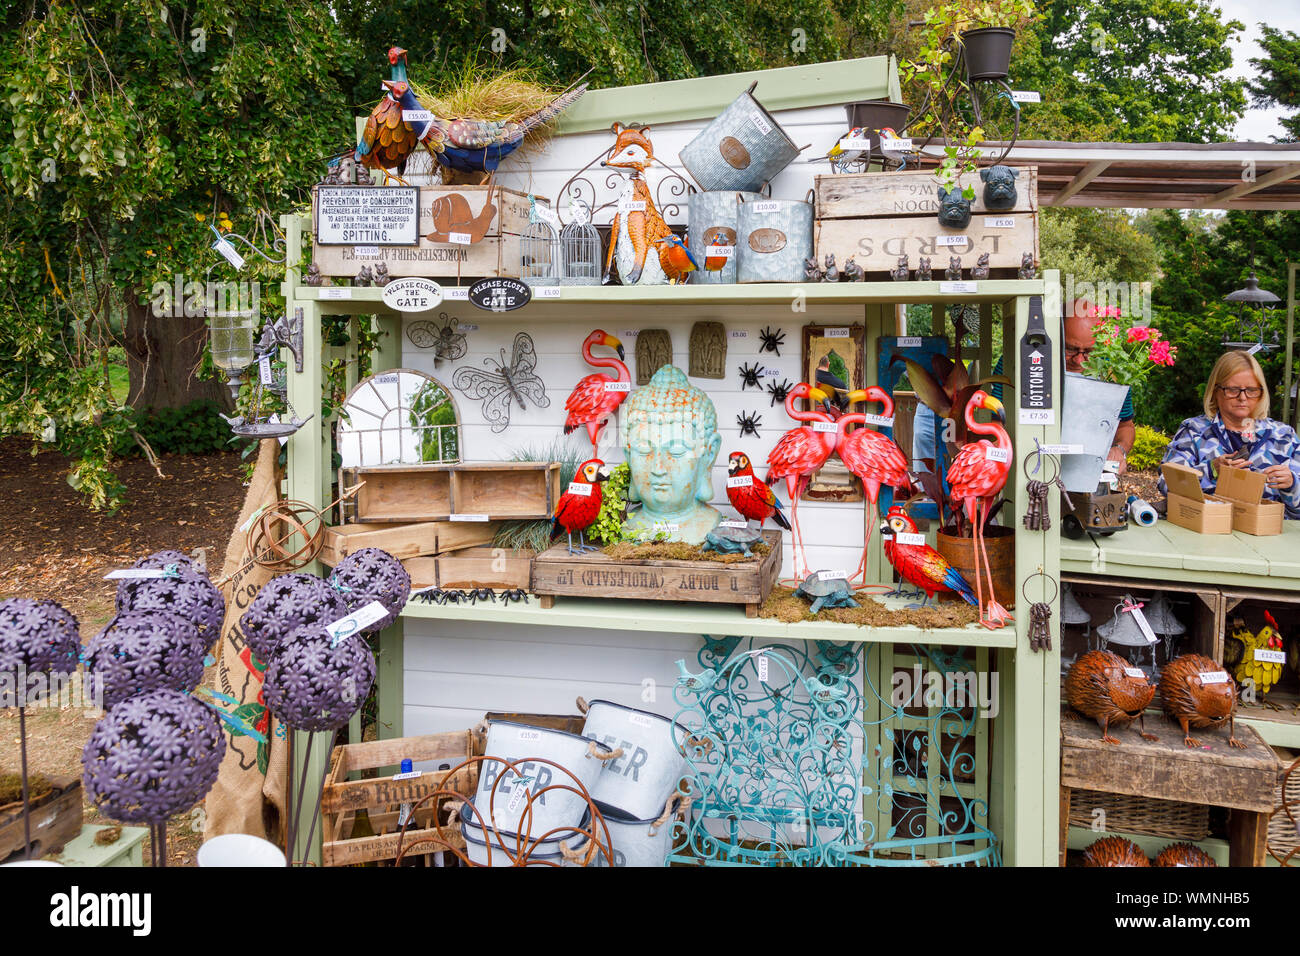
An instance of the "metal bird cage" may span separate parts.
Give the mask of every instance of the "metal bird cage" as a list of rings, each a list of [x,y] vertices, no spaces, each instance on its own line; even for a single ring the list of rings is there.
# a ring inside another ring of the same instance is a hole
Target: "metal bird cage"
[[[576,200],[570,204],[570,222],[561,228],[559,238],[562,255],[562,271],[559,284],[580,286],[601,284],[601,240],[598,232],[591,222],[590,210],[584,202]]]
[[[530,212],[529,223],[521,236],[521,279],[531,286],[547,286],[559,284],[563,266],[560,242],[555,226],[557,219],[550,207],[539,207],[535,197],[530,196]]]

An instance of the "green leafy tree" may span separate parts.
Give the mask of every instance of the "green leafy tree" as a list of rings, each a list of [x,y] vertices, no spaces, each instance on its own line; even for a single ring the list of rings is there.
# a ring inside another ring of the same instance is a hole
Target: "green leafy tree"
[[[1300,108],[1300,36],[1291,31],[1284,32],[1261,22],[1261,36],[1258,42],[1266,54],[1263,58],[1253,58],[1249,61],[1261,74],[1250,82],[1249,88],[1254,106],[1264,108],[1276,106],[1292,110]],[[1288,141],[1300,141],[1300,111],[1280,119]]]

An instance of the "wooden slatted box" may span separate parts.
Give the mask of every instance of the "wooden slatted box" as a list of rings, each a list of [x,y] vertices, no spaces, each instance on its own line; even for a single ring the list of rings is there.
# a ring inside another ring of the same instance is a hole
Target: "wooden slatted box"
[[[561,495],[559,462],[464,462],[453,464],[382,465],[344,469],[342,480],[348,486],[364,481],[364,486],[358,491],[353,508],[355,522],[404,523],[467,520],[489,521],[506,520],[549,520]]]

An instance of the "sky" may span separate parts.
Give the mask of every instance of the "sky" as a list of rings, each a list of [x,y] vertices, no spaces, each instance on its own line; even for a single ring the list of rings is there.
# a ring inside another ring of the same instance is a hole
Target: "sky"
[[[1300,0],[1217,0],[1225,21],[1235,19],[1245,24],[1245,29],[1233,43],[1234,65],[1231,71],[1233,76],[1252,78],[1257,74],[1249,62],[1250,58],[1263,56],[1257,41],[1260,34],[1258,22],[1263,19],[1275,28],[1300,33]],[[1283,135],[1278,120],[1286,111],[1274,109],[1249,109],[1235,129],[1235,139],[1246,141],[1271,142],[1273,137]]]

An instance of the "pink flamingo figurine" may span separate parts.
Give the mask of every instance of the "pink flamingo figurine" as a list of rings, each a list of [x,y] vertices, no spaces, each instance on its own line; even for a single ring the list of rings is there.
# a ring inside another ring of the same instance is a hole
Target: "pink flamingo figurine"
[[[802,577],[799,565],[800,555],[806,567],[807,561],[798,524],[798,504],[814,473],[823,466],[835,449],[838,438],[837,427],[824,412],[815,410],[803,411],[795,408],[794,401],[800,398],[809,398],[818,403],[825,401],[829,396],[821,390],[806,383],[798,383],[788,393],[785,402],[786,411],[793,420],[810,424],[800,425],[786,432],[770,452],[767,459],[769,468],[765,481],[769,486],[781,479],[785,480],[791,506],[792,539],[796,550],[793,560],[796,577]]]
[[[882,485],[905,489],[910,487],[907,458],[893,439],[866,427],[847,432],[850,424],[866,424],[868,416],[862,412],[843,414],[837,421],[838,433],[837,451],[842,462],[861,482],[871,518],[866,523],[864,547],[855,578],[860,574],[865,575],[871,531],[877,520],[877,505]],[[854,390],[849,393],[849,402],[880,402],[883,406],[880,416],[872,416],[875,424],[886,424],[881,419],[886,419],[892,424],[894,408],[891,396],[878,386],[871,386],[864,390]]]
[[[972,396],[965,409],[964,420],[970,434],[996,437],[996,445],[984,439],[965,444],[948,470],[947,477],[952,501],[963,506],[967,518],[970,522],[977,549],[975,582],[980,611],[980,623],[990,629],[1000,628],[1012,619],[1009,614],[996,600],[984,537],[983,523],[1007,481],[1012,459],[1012,445],[1004,428],[995,422],[984,424],[975,421],[974,414],[979,407],[993,411],[1000,421],[1006,421],[1003,403],[979,389]],[[989,590],[988,601],[984,600],[978,561],[982,555]]]
[[[620,339],[598,329],[590,333],[582,343],[582,355],[588,364],[600,368],[613,368],[617,373],[613,378],[597,373],[588,374],[579,381],[564,404],[568,413],[563,431],[567,435],[582,426],[586,427],[594,449],[599,447],[600,436],[610,417],[630,394],[631,384],[629,369],[622,360],[626,355]],[[598,344],[617,349],[618,358],[593,356],[591,349]]]

